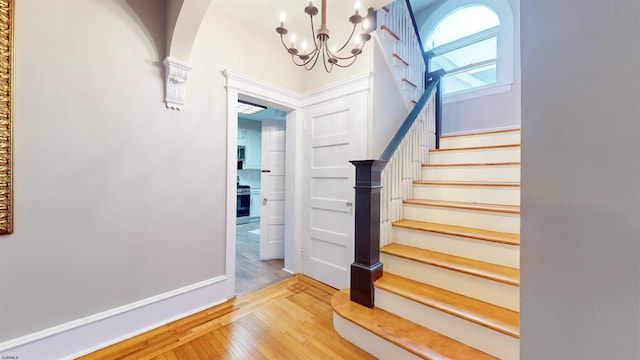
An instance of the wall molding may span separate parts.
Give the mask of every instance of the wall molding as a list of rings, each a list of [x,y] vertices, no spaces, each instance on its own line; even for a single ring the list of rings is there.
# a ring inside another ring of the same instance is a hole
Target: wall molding
[[[186,93],[186,86],[190,72],[192,68],[190,64],[178,60],[167,56],[163,62],[165,69],[165,100],[167,108],[177,110],[181,110],[185,103]]]
[[[361,74],[347,78],[341,81],[330,84],[304,93],[302,97],[304,106],[305,107],[316,105],[339,98],[362,92],[370,91],[372,89],[373,73],[371,72],[366,72]]]
[[[22,359],[72,359],[95,351],[193,314],[229,300],[222,296],[228,280],[225,274],[217,277],[209,279],[102,312],[0,343],[0,357],[13,356]]]
[[[240,73],[231,69],[226,69],[221,72],[227,80],[226,86],[227,90],[235,91],[247,96],[259,99],[268,102],[268,107],[280,107],[285,106],[293,109],[298,108],[302,105],[301,101],[302,97],[300,93],[259,80]]]

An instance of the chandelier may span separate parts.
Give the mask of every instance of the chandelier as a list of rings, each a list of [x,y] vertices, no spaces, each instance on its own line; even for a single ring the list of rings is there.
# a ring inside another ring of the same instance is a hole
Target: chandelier
[[[312,70],[322,56],[322,62],[326,71],[330,73],[334,65],[340,67],[347,67],[353,64],[357,56],[361,54],[365,43],[371,39],[371,23],[370,18],[373,18],[374,10],[369,8],[367,16],[359,16],[360,4],[359,0],[355,2],[355,14],[349,17],[349,22],[353,23],[353,28],[349,37],[341,47],[329,47],[329,30],[326,24],[326,0],[322,0],[322,5],[321,24],[316,34],[314,23],[314,18],[318,13],[318,8],[313,5],[313,1],[309,1],[308,6],[305,7],[304,12],[309,15],[311,26],[311,32],[313,40],[312,48],[308,51],[308,44],[304,40],[300,45],[300,50],[296,46],[296,35],[292,34],[290,38],[290,47],[285,42],[284,36],[289,32],[284,25],[286,18],[286,14],[282,13],[280,26],[276,28],[276,32],[280,35],[281,41],[284,47],[291,56],[295,65],[303,67],[307,70]],[[361,23],[361,32],[355,36],[357,28]],[[353,46],[348,46],[353,40]]]

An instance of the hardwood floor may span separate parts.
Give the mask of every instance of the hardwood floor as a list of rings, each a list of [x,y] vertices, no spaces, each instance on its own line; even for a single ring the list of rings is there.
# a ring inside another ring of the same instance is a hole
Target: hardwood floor
[[[260,230],[260,222],[252,222],[236,226],[236,274],[235,295],[243,295],[255,291],[282,280],[290,277],[292,275],[283,271],[284,263],[283,259],[277,260],[260,261],[259,256],[259,249],[260,235],[255,232]]]
[[[332,320],[331,297],[337,290],[302,275],[296,276],[258,291],[237,298],[220,305],[80,358],[82,360],[123,359],[150,360],[203,359],[376,359],[342,338],[333,329]]]

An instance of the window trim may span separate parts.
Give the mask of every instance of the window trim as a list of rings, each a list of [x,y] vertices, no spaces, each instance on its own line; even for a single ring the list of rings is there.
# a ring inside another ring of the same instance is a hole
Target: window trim
[[[510,91],[514,82],[515,62],[515,29],[514,14],[508,0],[477,0],[469,2],[468,0],[448,0],[436,9],[426,20],[419,29],[422,39],[428,39],[430,35],[444,18],[460,8],[472,6],[485,6],[495,12],[499,19],[500,25],[490,28],[429,50],[436,54],[440,54],[481,41],[490,34],[497,37],[496,72],[496,82],[488,85],[443,95],[443,101],[447,103],[475,98],[501,92]]]

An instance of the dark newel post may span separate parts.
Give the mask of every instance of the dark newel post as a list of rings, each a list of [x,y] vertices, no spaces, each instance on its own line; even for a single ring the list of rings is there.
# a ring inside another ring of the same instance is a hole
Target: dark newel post
[[[436,130],[435,128],[436,133],[435,136],[436,140],[435,148],[440,150],[440,140],[442,128],[442,92],[443,88],[442,83],[442,78],[437,79],[439,82],[437,86],[435,101],[436,102],[435,115],[436,119],[435,120]]]
[[[442,98],[443,84],[442,79],[446,72],[442,69],[441,69],[428,74],[429,83],[438,82],[437,85],[435,97],[436,106],[435,113],[435,133],[436,141],[435,148],[438,149],[440,148],[440,139],[442,128]]]
[[[377,160],[350,161],[356,168],[355,205],[355,260],[351,267],[351,300],[367,307],[374,307],[374,292],[373,283],[382,276],[383,265],[380,261],[380,205],[381,173],[387,161]]]

